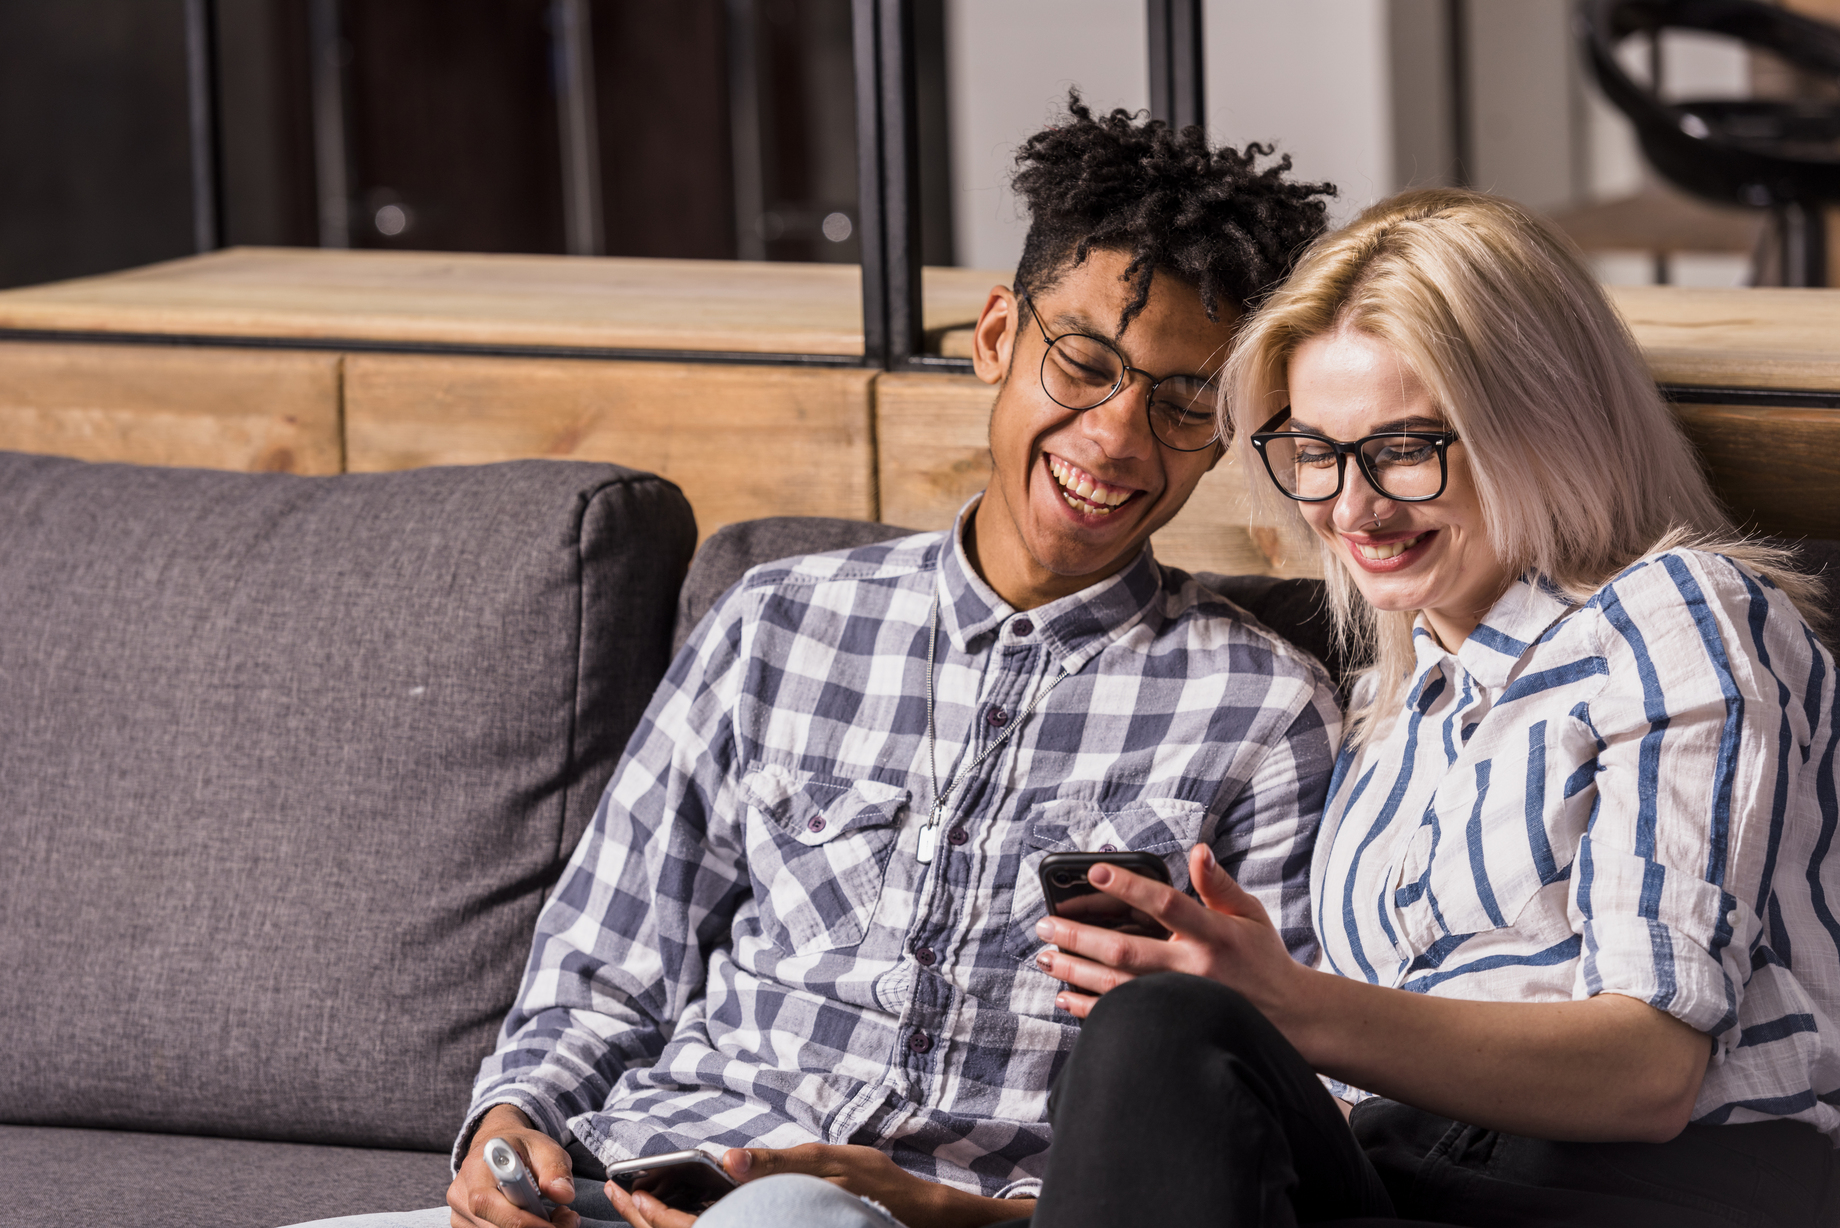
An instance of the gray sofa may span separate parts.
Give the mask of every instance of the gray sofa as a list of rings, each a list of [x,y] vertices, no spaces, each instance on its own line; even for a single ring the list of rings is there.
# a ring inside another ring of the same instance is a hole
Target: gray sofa
[[[515,994],[538,907],[583,828],[674,646],[747,565],[796,553],[861,544],[907,530],[849,521],[765,520],[724,528],[690,562],[696,532],[689,506],[670,482],[610,465],[536,462],[317,479],[144,468],[0,453],[0,1082],[1,1228],[71,1223],[160,1228],[261,1228],[316,1217],[440,1204],[473,1076]],[[1315,582],[1203,577],[1338,671]]]

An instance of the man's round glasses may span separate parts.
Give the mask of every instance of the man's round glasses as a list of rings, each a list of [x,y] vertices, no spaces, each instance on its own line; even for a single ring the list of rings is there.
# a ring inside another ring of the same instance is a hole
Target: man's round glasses
[[[1158,442],[1176,451],[1195,452],[1215,446],[1223,439],[1216,410],[1219,386],[1216,381],[1194,374],[1178,374],[1156,379],[1147,372],[1128,365],[1113,344],[1088,334],[1068,333],[1050,337],[1027,295],[1022,296],[1047,346],[1041,364],[1041,386],[1050,398],[1064,408],[1081,411],[1097,407],[1119,393],[1133,375],[1142,375],[1150,382],[1146,399],[1150,429]]]
[[[1373,434],[1351,442],[1341,442],[1313,432],[1275,429],[1291,416],[1288,405],[1250,437],[1274,482],[1291,499],[1304,502],[1322,502],[1336,498],[1343,489],[1347,456],[1354,456],[1363,475],[1374,490],[1386,498],[1403,503],[1434,500],[1444,492],[1448,476],[1447,448],[1460,439],[1456,432],[1391,431]]]

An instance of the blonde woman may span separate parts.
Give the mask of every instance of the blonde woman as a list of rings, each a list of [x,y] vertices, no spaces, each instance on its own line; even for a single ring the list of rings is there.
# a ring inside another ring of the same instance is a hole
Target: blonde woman
[[[1320,543],[1340,633],[1369,652],[1314,856],[1311,905],[1325,957],[1319,970],[1292,963],[1261,909],[1197,848],[1190,864],[1201,902],[1116,870],[1105,889],[1159,918],[1176,936],[1165,944],[1047,919],[1041,964],[1068,985],[1063,1006],[1089,1020],[1056,1094],[1054,1151],[1035,1225],[1291,1223],[1360,1215],[1462,1224],[1840,1225],[1840,902],[1834,660],[1810,626],[1817,586],[1732,529],[1621,323],[1575,251],[1551,226],[1503,200],[1456,190],[1395,197],[1319,243],[1241,333],[1229,371],[1232,414],[1246,457]],[[1315,1080],[1337,1079],[1343,1113]]]

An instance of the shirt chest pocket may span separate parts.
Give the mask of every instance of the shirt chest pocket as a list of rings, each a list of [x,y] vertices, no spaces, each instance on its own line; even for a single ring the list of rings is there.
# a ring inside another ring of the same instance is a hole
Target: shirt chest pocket
[[[765,937],[785,953],[805,954],[859,945],[877,904],[910,796],[908,791],[874,780],[854,781],[791,771],[776,764],[750,770],[740,782],[748,804],[747,853],[757,909]]]
[[[1040,863],[1049,853],[1063,851],[1142,851],[1160,857],[1168,868],[1176,890],[1188,890],[1187,854],[1198,838],[1207,812],[1201,804],[1177,799],[1147,799],[1114,806],[1087,800],[1058,799],[1033,807],[1025,825],[1020,865],[1012,896],[1009,946],[1012,954],[1034,967],[1033,958],[1043,945],[1035,933],[1035,925],[1047,912],[1039,874]]]
[[[1441,788],[1417,827],[1405,841],[1390,880],[1384,905],[1393,917],[1400,953],[1421,968],[1434,967],[1471,935],[1513,926],[1534,938],[1546,930],[1567,931],[1564,903],[1566,872],[1541,871],[1530,843],[1525,801],[1519,790],[1502,790],[1492,798],[1486,769],[1479,769],[1458,788]],[[1553,887],[1557,910],[1527,907],[1545,887]]]

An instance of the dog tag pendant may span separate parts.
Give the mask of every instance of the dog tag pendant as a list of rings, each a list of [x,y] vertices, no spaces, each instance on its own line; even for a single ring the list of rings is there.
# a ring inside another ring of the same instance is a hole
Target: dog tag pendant
[[[919,832],[916,859],[923,864],[930,864],[936,856],[939,838],[939,832],[943,822],[943,806],[936,803]]]

